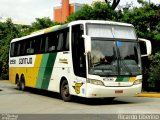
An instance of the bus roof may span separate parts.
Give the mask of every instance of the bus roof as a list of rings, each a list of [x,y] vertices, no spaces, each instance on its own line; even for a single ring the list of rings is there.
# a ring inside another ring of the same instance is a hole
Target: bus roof
[[[44,29],[34,32],[29,35],[19,38],[16,38],[11,41],[12,42],[14,42],[29,38],[44,34],[46,33],[50,33],[50,32],[59,30],[73,25],[80,24],[93,23],[97,24],[95,23],[100,24],[104,24],[113,25],[124,26],[133,27],[133,25],[131,24],[119,22],[108,21],[100,20],[76,20],[78,21],[74,21],[63,25],[58,25],[54,26]]]
[[[115,25],[124,26],[128,26],[133,27],[133,25],[131,24],[119,22],[110,21],[100,20],[77,20],[79,21],[74,21],[69,23],[69,27],[71,25],[78,24],[82,23],[80,24],[90,23],[94,23],[97,24],[95,23],[99,24],[98,23],[102,24]]]

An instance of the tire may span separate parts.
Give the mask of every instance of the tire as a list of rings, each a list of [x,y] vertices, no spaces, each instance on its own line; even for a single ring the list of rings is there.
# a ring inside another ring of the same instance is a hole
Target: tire
[[[18,76],[16,79],[16,81],[17,89],[20,90],[21,90],[21,86],[20,81]]]
[[[21,89],[19,90],[24,91],[25,91],[25,82],[21,80],[20,82],[21,86],[20,85]]]
[[[24,91],[25,89],[25,81],[23,75],[20,80],[17,81],[19,81],[17,86],[19,90]]]
[[[63,80],[61,84],[60,91],[61,96],[64,101],[67,102],[71,101],[71,96],[69,92],[69,86],[67,80]]]

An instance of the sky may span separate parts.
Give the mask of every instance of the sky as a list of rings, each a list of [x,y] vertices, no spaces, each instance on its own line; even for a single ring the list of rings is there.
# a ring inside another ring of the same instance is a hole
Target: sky
[[[46,17],[52,18],[50,19],[53,20],[53,8],[61,5],[61,0],[0,0],[0,17],[8,17],[15,21],[18,21],[22,23],[29,24],[30,24],[35,21],[35,18],[39,18]],[[70,0],[70,3],[80,3],[91,4],[93,0]],[[132,1],[135,6],[138,4],[135,2],[138,0],[121,0],[120,5],[122,6],[127,3],[125,2],[131,3]],[[160,4],[160,0],[151,0],[151,2],[153,2],[157,4]]]

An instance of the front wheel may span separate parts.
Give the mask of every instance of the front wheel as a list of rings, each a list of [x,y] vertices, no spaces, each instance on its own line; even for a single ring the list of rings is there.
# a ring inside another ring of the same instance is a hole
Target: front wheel
[[[62,99],[67,102],[71,100],[71,96],[69,92],[69,85],[67,81],[68,80],[63,80],[61,84],[61,88],[60,91]]]

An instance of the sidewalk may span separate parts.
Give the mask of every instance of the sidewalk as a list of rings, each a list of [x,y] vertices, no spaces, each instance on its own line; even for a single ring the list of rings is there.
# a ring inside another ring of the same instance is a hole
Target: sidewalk
[[[136,96],[141,97],[147,97],[156,98],[160,98],[160,93],[150,92],[146,93],[148,92],[143,92],[140,94]]]

